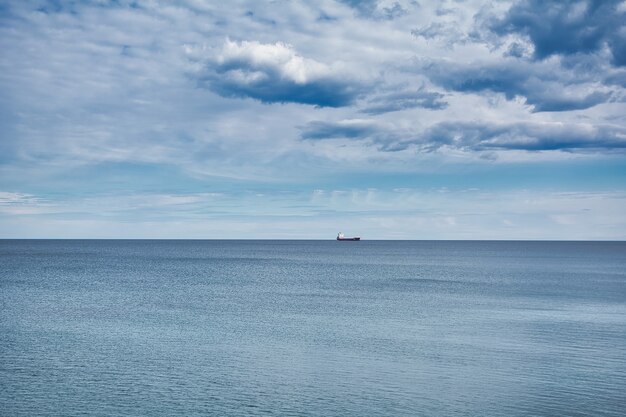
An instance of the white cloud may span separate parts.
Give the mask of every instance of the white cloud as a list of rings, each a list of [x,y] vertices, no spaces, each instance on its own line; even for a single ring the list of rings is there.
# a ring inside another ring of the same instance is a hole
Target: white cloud
[[[306,59],[296,53],[292,46],[281,42],[273,44],[262,44],[256,41],[243,41],[239,43],[227,39],[225,42],[221,52],[217,55],[217,60],[220,65],[232,65],[242,62],[248,63],[254,68],[273,68],[279,73],[281,77],[286,78],[298,84],[303,84],[329,75],[330,71],[329,67],[323,64],[310,59]]]
[[[341,107],[351,105],[364,91],[364,84],[340,70],[341,63],[335,63],[332,67],[314,60],[305,58],[298,54],[292,46],[281,42],[266,44],[255,41],[247,41],[235,42],[227,39],[220,50],[207,58],[204,64],[199,66],[195,74],[199,83],[223,97],[252,98],[265,103],[295,103],[326,107]],[[191,59],[201,59],[201,54],[191,49]]]

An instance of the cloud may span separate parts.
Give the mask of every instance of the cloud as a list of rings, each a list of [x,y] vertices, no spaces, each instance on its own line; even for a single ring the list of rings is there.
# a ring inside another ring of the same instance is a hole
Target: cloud
[[[332,122],[327,122],[317,121],[311,122],[301,128],[301,139],[307,141],[336,140],[366,141],[370,144],[375,146],[377,150],[388,152],[395,152],[407,149],[408,145],[406,139],[411,137],[410,133],[375,121],[359,119],[351,119]]]
[[[362,84],[328,65],[300,56],[291,45],[279,42],[272,44],[265,44],[255,41],[236,42],[227,39],[215,58],[208,62],[204,72],[199,76],[202,84],[206,84],[211,90],[224,97],[252,98],[265,103],[298,103],[324,107],[341,107],[350,105],[363,91]]]
[[[626,66],[626,29],[624,25],[626,18],[626,11],[621,0],[560,0],[556,1],[534,0],[516,1],[503,18],[492,20],[488,25],[491,31],[501,36],[511,34],[515,34],[528,38],[534,46],[534,58],[543,59],[553,55],[589,54],[598,52],[606,46],[611,50],[614,64],[618,66]]]
[[[370,121],[360,120],[345,120],[337,122],[329,122],[317,121],[311,122],[302,128],[301,138],[307,140],[317,140],[343,138],[361,139],[371,136],[381,130],[377,125]]]
[[[408,10],[401,5],[400,2],[395,1],[395,2],[376,0],[338,0],[341,2],[355,9],[361,16],[374,19],[391,20],[408,14]]]
[[[31,194],[0,191],[0,206],[15,205],[30,204],[38,202],[39,200],[38,198]]]
[[[384,152],[396,152],[412,148],[420,152],[435,152],[445,148],[473,152],[496,151],[563,151],[572,152],[606,150],[623,152],[626,148],[626,128],[612,125],[602,125],[524,122],[512,123],[448,122],[440,122],[420,132],[386,126],[362,120],[350,120],[331,123],[325,122],[311,122],[303,129],[301,138],[305,140],[338,139],[347,139],[368,142]]]
[[[626,88],[626,71],[620,71],[608,75],[604,81],[608,84],[617,85]]]
[[[411,30],[411,35],[418,39],[423,39],[427,41],[434,41],[432,40],[442,41],[448,48],[452,48],[456,45],[465,44],[469,41],[468,35],[458,28],[456,22],[447,22],[443,23],[438,21],[431,22],[427,25],[418,27]]]
[[[510,57],[521,58],[527,55],[528,51],[524,44],[516,42],[512,42],[509,46],[507,50],[504,55],[506,57]]]
[[[426,145],[432,148],[438,148],[445,146],[471,151],[502,150],[547,151],[555,150],[568,151],[595,150],[599,149],[612,150],[626,150],[626,128],[608,125],[600,126],[581,124],[569,125],[561,123],[512,123],[442,122],[428,129],[421,135],[419,145]]]
[[[412,30],[411,33],[414,37],[423,38],[427,40],[433,39],[443,35],[446,31],[446,27],[441,23],[437,22],[433,22],[426,26],[417,28]]]
[[[444,95],[437,92],[427,91],[422,88],[416,90],[402,91],[395,91],[379,95],[368,101],[365,108],[361,110],[364,113],[375,115],[391,112],[417,108],[424,108],[434,110],[442,110],[448,107],[447,102],[443,100]]]
[[[475,62],[467,64],[439,61],[426,65],[424,71],[431,81],[448,89],[456,91],[478,93],[486,91],[502,93],[510,100],[522,95],[528,105],[532,105],[535,112],[576,110],[585,109],[611,100],[611,91],[600,84],[595,80],[594,68],[587,72],[581,70],[564,68],[556,63],[547,62],[539,64],[513,58],[504,58],[498,62],[492,63]]]

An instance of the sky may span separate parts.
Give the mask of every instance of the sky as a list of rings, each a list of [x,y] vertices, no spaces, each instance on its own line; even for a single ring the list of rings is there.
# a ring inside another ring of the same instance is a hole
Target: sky
[[[480,239],[625,240],[626,233],[626,1],[601,0],[519,1],[455,0],[181,1],[149,0],[5,0],[0,3],[0,238],[333,239],[339,231],[367,239]]]

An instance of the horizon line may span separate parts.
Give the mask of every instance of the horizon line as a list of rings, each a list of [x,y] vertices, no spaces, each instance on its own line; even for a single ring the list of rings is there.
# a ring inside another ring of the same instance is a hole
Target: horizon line
[[[96,237],[84,238],[63,237],[43,238],[22,238],[0,237],[0,241],[35,241],[39,240],[62,241],[77,241],[82,240],[105,241],[299,241],[303,242],[310,241],[337,241],[337,238],[329,238],[325,239],[321,238],[300,239],[294,238],[100,238]],[[626,239],[514,239],[430,239],[362,239],[355,242],[382,242],[386,241],[407,242],[505,242],[626,242]]]

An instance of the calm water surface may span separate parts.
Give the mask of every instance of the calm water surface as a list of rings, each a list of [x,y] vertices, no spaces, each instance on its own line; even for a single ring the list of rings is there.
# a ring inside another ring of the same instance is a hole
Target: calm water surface
[[[20,241],[0,240],[0,414],[5,416],[72,415],[313,415],[372,416],[378,415],[541,416],[623,416],[626,405],[626,243],[577,242],[207,241]]]

